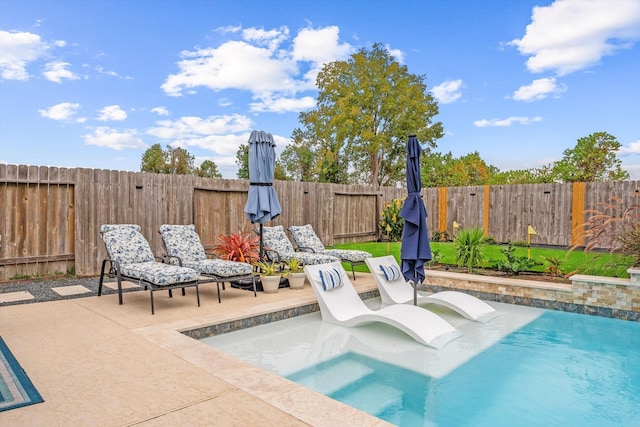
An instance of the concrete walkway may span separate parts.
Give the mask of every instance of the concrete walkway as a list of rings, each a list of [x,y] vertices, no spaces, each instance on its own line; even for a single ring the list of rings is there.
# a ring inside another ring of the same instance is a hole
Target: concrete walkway
[[[194,289],[189,289],[185,297],[176,292],[171,300],[164,291],[155,294],[156,314],[151,316],[149,294],[145,291],[125,293],[123,306],[117,305],[117,294],[40,303],[0,307],[0,333],[46,402],[0,413],[1,427],[18,426],[244,426],[267,425],[290,426],[306,425],[321,426],[384,426],[388,423],[248,364],[190,338],[179,332],[310,304],[316,301],[308,283],[303,290],[281,289],[275,294],[254,293],[228,288],[222,292],[222,303],[218,305],[215,284],[201,285],[201,307],[197,307]],[[357,273],[357,280],[352,281],[360,293],[377,289],[369,273]]]

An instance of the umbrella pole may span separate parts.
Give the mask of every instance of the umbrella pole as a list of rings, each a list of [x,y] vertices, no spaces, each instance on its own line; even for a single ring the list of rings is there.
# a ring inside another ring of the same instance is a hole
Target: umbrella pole
[[[262,262],[264,261],[263,256],[264,249],[263,238],[263,225],[261,222],[259,226],[260,234],[260,252],[259,257],[260,255],[260,261]]]

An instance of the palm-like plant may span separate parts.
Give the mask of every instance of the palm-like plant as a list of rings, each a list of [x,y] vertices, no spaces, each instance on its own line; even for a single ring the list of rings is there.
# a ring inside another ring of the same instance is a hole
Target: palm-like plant
[[[222,259],[239,262],[252,263],[259,260],[259,236],[252,233],[243,233],[239,231],[238,233],[233,233],[226,235],[220,235],[216,236],[214,246],[211,251]]]
[[[461,267],[466,267],[468,272],[472,273],[473,269],[481,265],[485,260],[484,255],[482,250],[484,241],[484,236],[483,232],[480,228],[474,227],[469,229],[460,229],[454,241],[456,264]]]

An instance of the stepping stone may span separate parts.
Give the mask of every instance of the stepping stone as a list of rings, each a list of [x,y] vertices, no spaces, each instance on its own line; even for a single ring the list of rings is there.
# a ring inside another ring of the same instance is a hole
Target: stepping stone
[[[121,283],[122,285],[122,289],[126,289],[139,288],[140,286],[131,282],[126,281],[122,281]],[[118,288],[117,282],[104,282],[103,285],[113,290],[117,290]]]
[[[26,291],[18,291],[16,292],[12,292],[4,293],[0,294],[0,303],[4,303],[29,300],[36,298],[32,294]]]
[[[91,293],[91,291],[85,287],[80,285],[75,285],[71,286],[55,287],[50,288],[55,292],[62,296],[66,296],[75,295],[86,293]]]

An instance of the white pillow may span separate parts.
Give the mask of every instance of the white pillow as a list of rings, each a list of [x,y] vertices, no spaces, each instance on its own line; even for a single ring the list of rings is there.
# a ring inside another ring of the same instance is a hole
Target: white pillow
[[[402,277],[402,273],[400,269],[397,265],[389,265],[387,266],[383,265],[379,265],[380,269],[383,274],[388,282],[394,281],[399,279]]]
[[[333,268],[326,270],[320,270],[319,273],[322,284],[324,291],[329,291],[343,285],[342,276],[339,270],[335,268]]]

